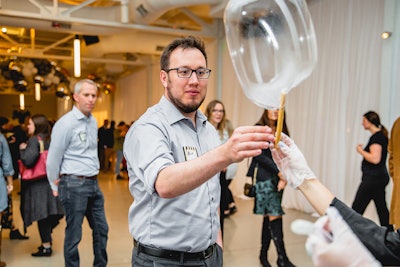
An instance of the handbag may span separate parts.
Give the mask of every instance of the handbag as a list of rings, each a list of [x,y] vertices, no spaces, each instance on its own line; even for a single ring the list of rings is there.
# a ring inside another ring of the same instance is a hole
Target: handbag
[[[246,182],[244,185],[244,195],[248,197],[255,197],[255,185],[256,177],[258,169],[258,167],[256,164],[254,171],[253,177],[251,177],[251,183]]]
[[[23,164],[21,160],[18,160],[19,170],[21,177],[22,181],[28,181],[37,180],[43,178],[47,176],[46,169],[46,164],[48,152],[48,150],[44,150],[44,145],[43,141],[38,135],[38,139],[40,148],[40,154],[38,159],[36,163],[32,168],[28,168]]]

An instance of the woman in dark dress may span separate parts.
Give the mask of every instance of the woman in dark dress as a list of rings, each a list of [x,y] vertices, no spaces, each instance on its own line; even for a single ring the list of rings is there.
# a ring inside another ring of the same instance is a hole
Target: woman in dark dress
[[[38,251],[31,255],[37,257],[44,256],[51,256],[52,252],[52,240],[51,235],[52,231],[62,217],[64,213],[61,203],[58,198],[53,196],[47,177],[44,177],[37,180],[27,181],[21,180],[21,212],[25,227],[29,226],[36,220],[42,243]],[[40,140],[44,145],[44,150],[48,150],[50,143],[50,137],[51,127],[48,120],[44,115],[39,114],[33,116],[29,119],[28,130],[30,137],[27,143],[20,144],[20,150],[21,160],[26,167],[30,168],[34,166],[38,160],[40,155]]]
[[[386,202],[385,189],[390,179],[386,165],[388,141],[388,132],[384,126],[380,122],[379,116],[375,111],[370,111],[363,115],[362,125],[366,130],[370,131],[372,135],[368,143],[363,150],[361,143],[357,147],[357,152],[363,156],[362,167],[362,180],[355,197],[352,207],[355,211],[362,215],[372,199],[375,203],[381,226],[385,226],[391,229],[392,227],[389,223],[389,213]]]
[[[256,190],[254,210],[254,214],[264,215],[261,236],[261,247],[259,259],[263,267],[270,267],[267,257],[271,239],[273,239],[278,255],[277,265],[280,267],[294,267],[294,264],[288,259],[285,248],[283,238],[282,216],[285,215],[281,205],[283,190],[286,185],[286,181],[284,180],[282,175],[272,158],[271,149],[263,149],[261,154],[253,158],[248,171],[247,176],[253,177],[255,175],[256,182],[255,185]],[[259,120],[255,125],[266,125],[270,127],[275,134],[278,116],[278,110],[268,110],[266,109]],[[282,132],[289,135],[285,119],[284,118]]]

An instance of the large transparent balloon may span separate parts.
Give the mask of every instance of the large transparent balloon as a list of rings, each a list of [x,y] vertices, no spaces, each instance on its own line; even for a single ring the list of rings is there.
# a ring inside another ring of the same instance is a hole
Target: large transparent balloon
[[[305,0],[230,0],[225,10],[224,20],[227,42],[233,65],[245,95],[257,105],[267,109],[274,109],[281,108],[283,116],[283,108],[286,94],[294,87],[310,75],[317,61],[317,47],[315,34],[312,21]],[[281,117],[277,124],[282,123],[284,117]]]

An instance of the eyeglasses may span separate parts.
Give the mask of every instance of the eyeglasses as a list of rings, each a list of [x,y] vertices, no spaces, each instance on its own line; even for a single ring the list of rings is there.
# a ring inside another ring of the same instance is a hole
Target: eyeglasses
[[[211,71],[210,69],[202,68],[200,68],[196,69],[196,70],[184,67],[179,67],[181,68],[175,68],[167,69],[166,72],[169,72],[176,69],[178,77],[183,78],[190,78],[193,72],[195,72],[197,76],[198,79],[208,79],[210,75]]]
[[[217,113],[224,113],[224,111],[222,108],[221,110],[217,109],[212,109],[213,114],[214,112]]]

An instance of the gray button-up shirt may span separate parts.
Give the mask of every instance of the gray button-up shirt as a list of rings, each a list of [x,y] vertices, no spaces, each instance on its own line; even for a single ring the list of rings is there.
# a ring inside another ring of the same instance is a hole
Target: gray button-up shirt
[[[62,174],[71,174],[81,176],[93,176],[98,174],[99,168],[99,161],[97,151],[97,122],[92,115],[86,116],[74,106],[72,110],[60,118],[55,124],[52,130],[51,139],[47,160],[46,169],[48,177],[52,190],[58,191],[58,187],[53,183]]]
[[[155,182],[160,171],[170,165],[192,159],[203,154],[221,144],[215,129],[201,112],[197,110],[196,119],[196,129],[190,119],[182,115],[176,107],[163,96],[158,104],[148,109],[145,114],[133,124],[126,136],[124,146],[124,154],[127,161],[129,176],[129,188],[134,200],[129,211],[129,226],[132,237],[143,244],[159,248],[188,252],[200,252],[216,242],[218,232],[220,227],[218,213],[220,196],[219,173],[213,177],[199,187],[183,195],[170,199],[161,198],[155,190]]]

